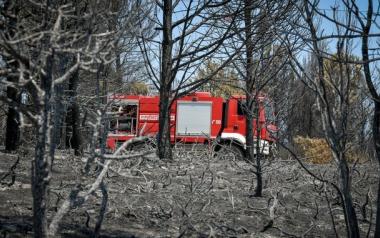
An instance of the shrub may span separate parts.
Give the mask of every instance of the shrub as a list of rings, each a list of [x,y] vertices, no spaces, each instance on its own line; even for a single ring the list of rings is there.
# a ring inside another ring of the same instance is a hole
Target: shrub
[[[312,138],[298,136],[294,138],[294,142],[295,142],[297,147],[303,155],[303,156],[307,158],[308,162],[316,164],[323,164],[330,163],[333,159],[332,152],[327,142],[324,138]],[[348,162],[357,162],[355,161],[362,162],[368,160],[368,156],[367,154],[354,149],[355,148],[350,148],[346,153],[346,157]]]
[[[325,139],[321,138],[313,138],[297,136],[297,137],[293,139],[302,154],[306,157],[309,162],[317,164],[323,164],[328,163],[332,161],[332,154],[330,149]]]

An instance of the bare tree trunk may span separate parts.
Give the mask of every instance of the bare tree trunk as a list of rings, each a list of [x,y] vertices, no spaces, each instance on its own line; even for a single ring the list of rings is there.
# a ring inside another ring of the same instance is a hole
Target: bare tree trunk
[[[70,96],[72,100],[72,103],[69,110],[69,121],[72,132],[71,137],[69,142],[71,146],[74,150],[75,155],[79,156],[83,154],[83,141],[81,132],[80,111],[79,104],[78,106],[77,99],[77,91],[79,83],[79,71],[77,70],[72,76],[69,80],[69,88]]]
[[[17,149],[19,142],[20,135],[19,120],[19,112],[11,105],[9,105],[8,110],[6,124],[5,147],[5,151],[13,151]],[[17,15],[19,10],[20,10],[18,4],[20,3],[12,3],[12,1],[4,1],[3,11],[10,15]],[[15,103],[20,103],[19,92],[16,88],[12,87],[7,87],[7,97]],[[17,23],[17,18],[11,17],[10,16],[8,24],[10,26],[6,29],[0,29],[2,30],[6,30],[10,36],[14,36],[15,32],[15,27]],[[18,79],[17,77],[7,76],[7,81],[15,83]],[[18,68],[17,62],[9,63],[10,67]]]
[[[34,237],[47,237],[48,229],[47,217],[48,197],[48,188],[50,180],[51,156],[55,151],[51,151],[51,142],[52,144],[51,132],[52,128],[51,123],[51,106],[50,101],[52,96],[53,88],[52,80],[53,56],[49,55],[46,60],[46,76],[41,76],[41,88],[45,91],[40,109],[40,116],[37,128],[37,140],[35,152],[35,159],[32,168],[32,184],[33,206]]]
[[[260,148],[254,142],[254,131],[253,124],[255,112],[251,111],[255,108],[253,103],[256,103],[256,94],[254,85],[255,81],[253,77],[253,69],[254,65],[253,58],[253,53],[254,48],[252,40],[253,35],[252,28],[252,1],[248,0],[245,0],[244,5],[244,22],[245,26],[244,31],[245,31],[246,69],[246,77],[245,81],[246,85],[245,92],[246,90],[246,136],[247,158],[250,161],[255,161],[255,166],[256,184],[254,194],[253,196],[258,197],[262,197],[262,172],[261,163]],[[258,130],[259,122],[257,113],[256,124]],[[256,155],[255,157],[254,150],[256,145]],[[256,136],[259,137],[259,132]]]
[[[260,136],[261,132],[259,118],[259,109],[257,109],[257,115],[256,132],[257,130],[256,142],[255,147],[256,145],[256,154],[255,159],[256,157],[256,163],[255,167],[256,171],[256,184],[254,196],[257,197],[262,197],[262,190],[263,186],[262,177],[263,177],[262,166],[261,161],[262,157],[260,145]]]
[[[350,171],[347,163],[346,158],[340,158],[339,161],[340,178],[341,182],[342,192],[344,201],[343,202],[345,217],[346,225],[347,227],[348,237],[353,238],[360,237],[360,235],[356,213],[354,209],[351,193]],[[344,156],[343,154],[340,156]]]
[[[159,123],[159,131],[157,139],[158,147],[158,155],[160,159],[168,159],[168,160],[172,159],[172,153],[170,139],[170,105],[169,90],[161,90],[160,88],[160,101],[159,108],[160,106],[159,118],[160,122]]]
[[[262,155],[259,153],[257,154],[256,155],[256,167],[257,165],[256,172],[256,185],[253,197],[262,197],[262,191],[263,187],[262,176],[261,159]]]
[[[50,173],[50,167],[49,158],[45,155],[46,153],[45,142],[46,144],[46,136],[48,129],[48,122],[49,118],[48,112],[45,111],[39,123],[38,127],[37,143],[36,145],[35,158],[33,166],[32,186],[33,202],[33,211],[34,233],[34,237],[47,237],[47,216],[48,188],[49,180],[47,180]]]
[[[61,128],[63,121],[62,123],[63,107],[63,102],[62,104],[63,99],[61,96],[63,93],[63,85],[56,85],[58,86],[54,87],[54,92],[55,96],[53,99],[52,103],[52,107],[51,109],[53,114],[52,125],[52,154],[53,152],[51,164],[51,169],[53,169],[54,161],[54,155],[56,147],[59,145],[61,138]]]
[[[376,99],[375,104],[373,122],[373,126],[372,130],[374,143],[376,154],[377,159],[380,166],[380,101]],[[375,233],[374,237],[380,237],[380,180],[379,178],[378,185],[377,199],[377,203],[376,208],[377,206],[376,219]]]
[[[253,104],[251,96],[248,92],[246,95],[246,106],[247,110],[246,115],[246,154],[247,160],[251,161],[252,163],[254,160],[254,138],[253,129],[254,131],[253,124],[253,116],[251,111],[250,113],[250,108],[251,110],[252,106],[249,106]]]
[[[63,97],[66,85],[67,84],[59,84],[54,86],[54,95],[52,103],[53,122],[52,137],[52,146],[53,146],[52,150],[54,154],[57,145],[61,145],[61,149],[65,149],[64,144],[66,143],[61,144],[61,139],[62,135],[64,135],[64,131],[63,126],[64,122],[65,108],[63,101],[64,101],[64,97]],[[65,67],[68,63],[67,57],[64,55],[59,55],[59,67],[56,69],[63,75],[65,71]],[[51,162],[51,169],[53,168],[54,162],[54,155],[53,153]]]
[[[366,24],[362,23],[363,32],[362,33],[362,46],[361,44],[362,57],[363,63],[364,61],[363,68],[364,74],[367,86],[374,103],[374,109],[372,131],[375,151],[376,155],[379,165],[380,165],[380,97],[373,82],[369,62],[369,51],[368,47],[369,35],[371,29],[373,10],[373,2],[370,0],[368,2],[368,9],[366,19],[367,19]],[[376,224],[374,237],[380,237],[380,179],[379,177],[378,186],[377,201]]]
[[[5,146],[5,150],[8,151],[13,151],[17,149],[19,142],[20,135],[19,120],[19,112],[11,105],[9,105],[8,110],[6,124]],[[16,103],[20,103],[18,92],[18,90],[14,88],[8,86],[7,91],[7,97],[11,100]],[[13,80],[8,80],[11,81]]]
[[[103,180],[100,185],[100,187],[102,194],[102,200],[98,219],[95,226],[94,232],[94,236],[95,238],[99,237],[101,228],[105,215],[107,207],[108,200],[108,196],[107,187],[104,181],[105,180]],[[98,175],[99,176],[100,172]]]
[[[253,54],[252,33],[251,26],[252,18],[251,14],[252,14],[251,4],[251,0],[245,0],[244,18],[245,26],[245,31],[246,65],[246,78],[245,82],[246,86],[246,103],[245,107],[246,111],[246,138],[247,154],[247,158],[249,161],[253,161],[254,157],[253,122],[253,115],[251,110],[254,102],[255,98],[252,97],[253,83],[253,78],[252,74],[253,66]]]
[[[55,93],[54,118],[54,132],[53,132],[55,139],[54,143],[58,144],[61,149],[66,149],[66,122],[65,120],[67,111],[67,107],[64,102],[65,98],[64,95],[68,88],[68,82],[63,83],[55,86]],[[69,65],[69,57],[64,54],[59,54],[59,67],[56,69],[60,71],[60,74],[64,74],[67,65]]]
[[[160,101],[159,106],[160,110],[159,115],[159,129],[157,137],[158,149],[157,153],[160,159],[172,159],[172,154],[170,140],[170,95],[171,89],[172,67],[172,49],[173,45],[172,38],[172,0],[165,0],[163,10],[163,31],[162,54],[161,68],[160,87],[159,91],[160,93]]]

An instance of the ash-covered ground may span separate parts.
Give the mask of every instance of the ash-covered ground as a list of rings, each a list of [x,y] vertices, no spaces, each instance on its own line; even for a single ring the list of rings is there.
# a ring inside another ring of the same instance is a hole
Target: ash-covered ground
[[[252,165],[247,162],[230,159],[218,160],[206,151],[198,150],[193,152],[177,150],[173,161],[160,161],[153,155],[142,158],[112,162],[105,181],[107,187],[108,203],[100,234],[104,237],[335,237],[334,224],[336,232],[342,237],[346,236],[343,212],[340,206],[341,202],[335,190],[330,186],[320,182],[307,174],[295,160],[285,159],[267,159],[264,171],[264,186],[263,197],[254,197],[255,178]],[[23,155],[13,173],[2,180],[0,196],[0,237],[32,237],[32,200],[30,180],[31,156]],[[79,182],[83,185],[78,188],[85,190],[95,181],[97,172],[96,165],[91,168],[91,175],[83,176],[81,172],[85,164],[85,158],[79,158],[62,151],[55,159],[50,186],[49,217],[53,216],[72,190]],[[377,163],[370,161],[356,165],[352,172],[353,196],[362,234],[366,235],[371,224],[374,220],[377,183],[379,174]],[[60,225],[59,235],[63,237],[92,237],[95,224],[98,218],[103,195],[99,190],[91,196],[84,205],[73,209],[65,216]],[[321,165],[305,164],[309,169],[325,179],[336,182],[338,174],[334,165]],[[4,176],[19,156],[0,153],[0,179]],[[13,178],[14,184],[8,187]]]

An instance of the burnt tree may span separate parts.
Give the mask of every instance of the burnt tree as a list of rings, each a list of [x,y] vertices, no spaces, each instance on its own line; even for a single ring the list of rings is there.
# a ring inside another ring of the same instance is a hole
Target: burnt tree
[[[158,90],[160,96],[159,129],[157,137],[157,155],[162,159],[172,159],[171,145],[170,140],[170,109],[174,99],[195,90],[212,78],[218,71],[225,67],[232,57],[227,57],[225,61],[213,72],[209,75],[196,81],[192,81],[192,77],[200,65],[218,54],[223,54],[218,51],[225,39],[231,37],[231,28],[232,24],[222,27],[218,27],[218,20],[226,18],[235,19],[233,14],[226,15],[220,10],[231,0],[227,0],[216,2],[211,0],[182,2],[169,0],[156,1],[156,14],[154,14],[154,22],[161,34],[150,38],[143,34],[139,35],[140,41],[140,47],[143,53],[146,66],[149,75],[153,83]],[[153,66],[160,65],[159,69]]]
[[[13,151],[17,149],[20,139],[20,122],[19,113],[13,104],[9,104],[8,107],[7,118],[6,122],[5,145],[5,151]],[[16,17],[22,6],[21,5],[20,1],[12,1],[8,0],[3,3],[3,12],[4,18],[7,22],[5,24],[1,25],[1,29],[6,33],[8,39],[12,38],[16,34],[17,17]],[[20,92],[16,87],[8,86],[6,90],[7,97],[16,104],[20,104]],[[6,64],[11,68],[17,69],[18,65],[16,61],[12,61],[10,57],[5,57]],[[7,81],[14,83],[18,83],[18,77],[14,75],[7,75]]]

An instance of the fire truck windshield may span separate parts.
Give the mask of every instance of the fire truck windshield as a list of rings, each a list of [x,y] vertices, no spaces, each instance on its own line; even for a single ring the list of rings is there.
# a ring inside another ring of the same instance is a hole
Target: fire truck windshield
[[[246,110],[247,112],[246,108],[247,107],[246,105],[246,100],[244,99],[242,99],[238,101],[238,115],[246,115]],[[258,110],[257,103],[256,100],[253,104],[251,111],[251,112],[253,116],[253,118],[257,118],[258,112],[257,114]]]

